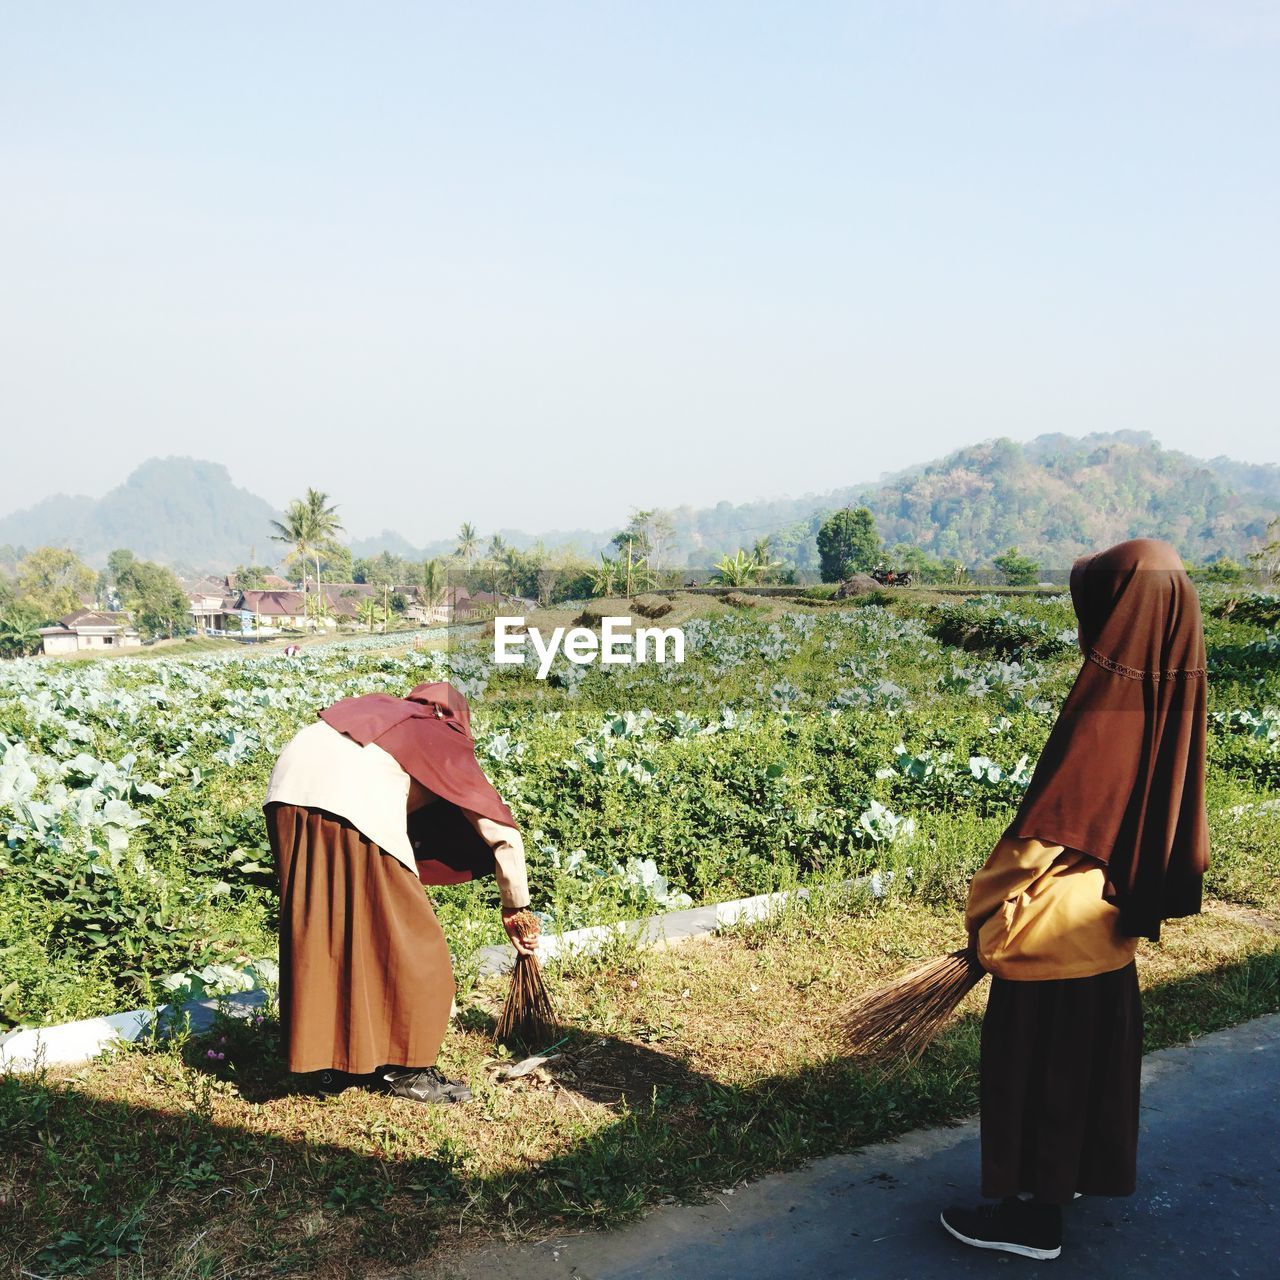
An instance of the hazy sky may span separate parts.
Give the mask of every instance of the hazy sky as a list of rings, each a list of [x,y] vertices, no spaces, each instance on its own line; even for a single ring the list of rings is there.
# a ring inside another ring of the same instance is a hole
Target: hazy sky
[[[149,455],[179,453],[226,462],[237,481],[279,504],[310,483],[334,495],[355,535],[393,526],[417,542],[451,533],[460,521],[537,528],[612,525],[632,506],[793,495],[863,480],[989,436],[1140,428],[1193,453],[1279,461],[1280,3],[1241,0],[868,2],[680,3],[46,3],[0,0],[0,512],[60,490],[101,494]]]

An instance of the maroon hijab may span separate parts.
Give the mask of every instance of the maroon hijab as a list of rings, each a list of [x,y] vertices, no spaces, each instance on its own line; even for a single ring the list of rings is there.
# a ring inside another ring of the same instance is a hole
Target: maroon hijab
[[[1158,939],[1161,920],[1198,913],[1209,850],[1204,794],[1206,719],[1206,658],[1199,600],[1175,550],[1165,542],[1136,538],[1075,562],[1069,582],[1085,661],[1039,759],[1029,787],[1008,834],[1078,849],[1106,864],[1106,897],[1118,906],[1123,934]]]
[[[507,826],[516,826],[514,817],[480,767],[471,735],[469,707],[463,695],[446,682],[419,684],[403,699],[386,694],[371,694],[345,699],[320,712],[321,719],[362,746],[374,743],[393,757],[406,773],[439,798],[409,815],[409,833],[418,863],[420,879],[429,884],[454,883],[494,872],[493,854],[461,811],[467,810]]]

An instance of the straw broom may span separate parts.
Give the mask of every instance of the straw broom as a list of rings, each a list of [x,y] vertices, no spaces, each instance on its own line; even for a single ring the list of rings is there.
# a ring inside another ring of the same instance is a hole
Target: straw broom
[[[843,1040],[848,1051],[885,1066],[907,1066],[914,1062],[941,1030],[964,998],[986,975],[974,952],[967,948],[939,956],[913,968],[894,981],[865,995],[850,1009],[843,1026]]]
[[[536,955],[517,953],[511,984],[495,1034],[495,1040],[505,1043],[516,1042],[530,1048],[551,1043],[558,1037],[558,1023]]]

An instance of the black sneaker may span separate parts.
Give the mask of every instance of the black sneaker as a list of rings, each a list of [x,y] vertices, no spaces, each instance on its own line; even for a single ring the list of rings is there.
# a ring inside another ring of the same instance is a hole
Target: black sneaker
[[[1062,1216],[1060,1206],[1022,1202],[1015,1198],[973,1209],[947,1208],[941,1215],[941,1224],[954,1238],[974,1247],[1004,1251],[1039,1260],[1050,1260],[1060,1256],[1062,1239]]]
[[[465,1082],[448,1080],[435,1066],[424,1069],[384,1068],[376,1074],[376,1087],[395,1096],[426,1103],[452,1103],[469,1101],[473,1095]]]

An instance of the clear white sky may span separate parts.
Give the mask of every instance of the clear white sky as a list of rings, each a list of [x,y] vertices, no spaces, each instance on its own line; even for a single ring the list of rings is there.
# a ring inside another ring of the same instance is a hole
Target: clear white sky
[[[450,534],[461,520],[536,528],[611,525],[631,506],[789,495],[854,483],[989,436],[1142,428],[1191,453],[1279,461],[1280,4],[1266,0],[1040,0],[532,3],[0,3],[0,512],[60,490],[102,494],[148,455],[180,453],[227,462],[236,481],[279,503],[311,484],[331,492],[357,536],[390,525],[416,541]]]

